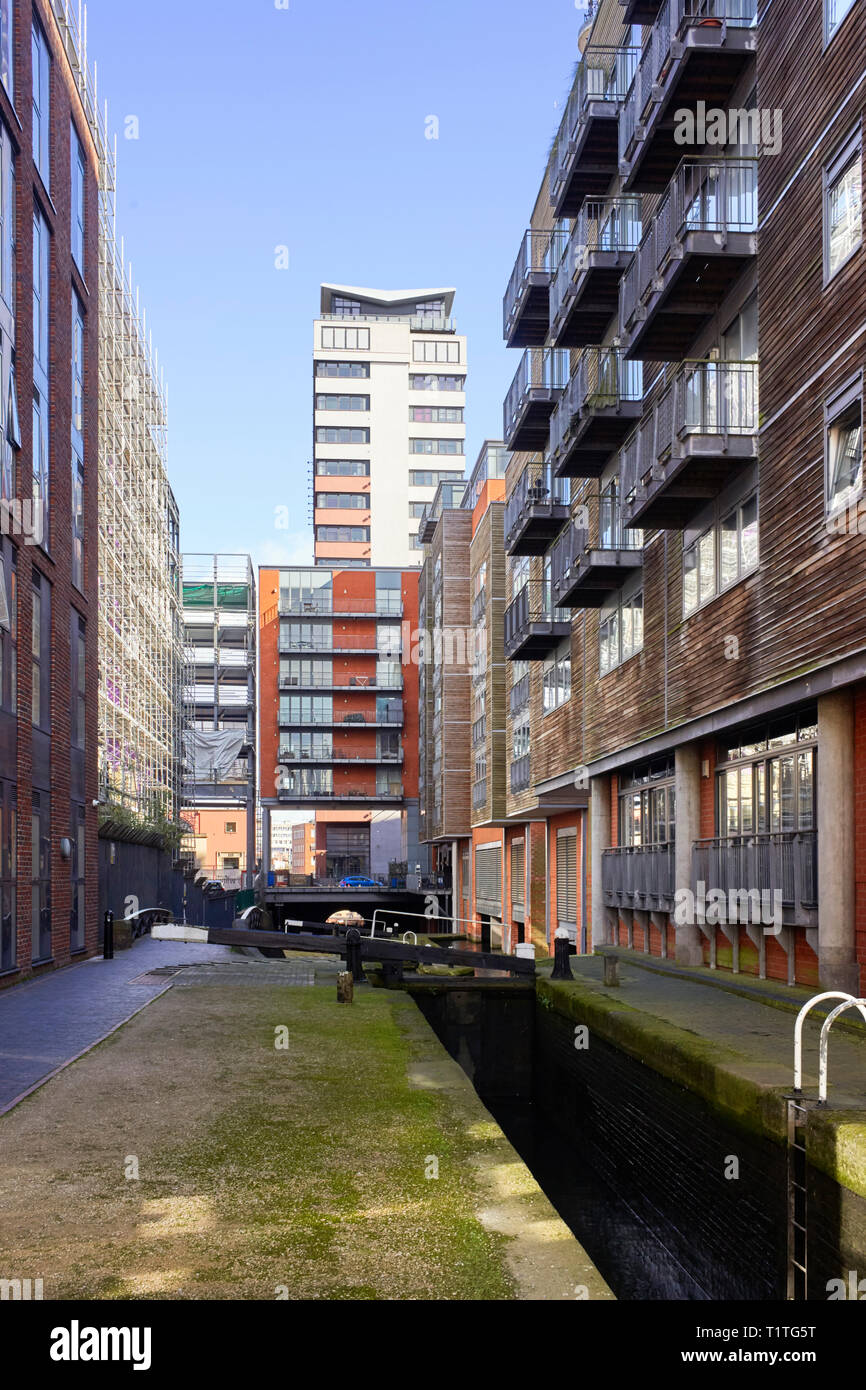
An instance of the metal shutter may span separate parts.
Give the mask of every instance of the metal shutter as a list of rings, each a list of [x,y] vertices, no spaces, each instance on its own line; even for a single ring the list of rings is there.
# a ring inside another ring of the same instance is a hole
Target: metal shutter
[[[524,839],[512,841],[511,850],[511,893],[512,919],[524,920],[525,898],[525,844]]]
[[[502,916],[501,862],[501,844],[479,845],[475,847],[475,884],[476,906],[482,913]]]
[[[557,922],[568,929],[570,938],[576,945],[577,933],[577,844],[576,831],[570,829],[557,832],[556,862]]]
[[[462,851],[461,858],[461,895],[464,902],[468,902],[470,895],[470,850],[467,848]]]

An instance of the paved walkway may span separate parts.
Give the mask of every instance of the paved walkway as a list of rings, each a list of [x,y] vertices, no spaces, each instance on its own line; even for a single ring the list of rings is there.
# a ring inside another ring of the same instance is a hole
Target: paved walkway
[[[790,1089],[793,1083],[793,1042],[796,1011],[779,1005],[784,1001],[799,1007],[814,991],[787,990],[770,982],[754,982],[754,992],[749,998],[724,988],[686,978],[683,974],[643,968],[620,953],[620,987],[605,987],[602,980],[603,964],[600,956],[572,958],[573,972],[583,985],[626,1006],[715,1043],[742,1059],[741,1071],[750,1073],[759,1084]],[[829,1047],[829,1099],[832,1104],[866,1109],[866,1029],[840,1028],[837,1023],[833,1029]],[[815,1093],[817,1084],[818,1040],[822,1021],[831,1005],[818,1005],[804,1027],[804,1085],[807,1093]],[[748,977],[727,977],[725,984],[749,989]],[[856,1021],[856,1012],[843,1016]]]
[[[213,962],[239,969],[249,969],[253,961],[232,952],[230,947],[156,941],[145,935],[110,961],[93,958],[0,992],[0,1114],[12,1101],[112,1031],[170,985],[171,974],[154,975],[150,972],[188,964],[197,967]]]

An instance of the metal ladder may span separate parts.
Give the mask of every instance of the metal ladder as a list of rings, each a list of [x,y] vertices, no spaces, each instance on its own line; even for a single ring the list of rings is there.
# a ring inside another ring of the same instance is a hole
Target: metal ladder
[[[829,1032],[836,1018],[850,1007],[857,1007],[866,1022],[866,1001],[843,991],[827,991],[816,995],[805,1004],[797,1016],[794,1033],[794,1092],[787,1098],[787,1264],[786,1297],[788,1301],[806,1301],[808,1297],[808,1198],[806,1132],[809,1111],[817,1105],[827,1104],[827,1069]],[[802,1092],[802,1046],[803,1028],[806,1017],[814,1006],[830,999],[842,1000],[827,1016],[822,1025],[819,1048],[819,1087],[817,1100],[804,1099]]]

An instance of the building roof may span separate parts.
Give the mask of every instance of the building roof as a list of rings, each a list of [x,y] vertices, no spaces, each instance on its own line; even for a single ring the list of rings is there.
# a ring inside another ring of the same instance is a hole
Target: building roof
[[[444,316],[451,316],[454,296],[456,292],[454,288],[440,288],[390,291],[378,289],[323,283],[321,287],[321,313],[331,313],[332,297],[335,295],[349,297],[387,308],[409,307],[427,300],[443,300]]]

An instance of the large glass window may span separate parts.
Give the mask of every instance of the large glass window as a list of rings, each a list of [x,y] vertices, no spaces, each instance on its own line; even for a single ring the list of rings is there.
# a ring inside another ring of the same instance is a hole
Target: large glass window
[[[554,655],[544,661],[542,685],[543,693],[543,709],[545,714],[557,708],[571,698],[571,642],[567,637],[559,646]]]
[[[854,253],[862,242],[862,151],[859,127],[824,171],[824,235],[825,279],[829,280]]]
[[[40,212],[35,212],[33,221],[33,358],[47,376],[49,368],[49,286],[50,264],[50,234],[46,223]]]
[[[825,44],[832,38],[855,3],[855,0],[824,0],[824,32]]]
[[[409,411],[410,421],[425,423],[462,423],[464,418],[464,412],[462,407],[444,407],[410,406]]]
[[[34,20],[32,28],[32,109],[33,123],[32,144],[34,161],[47,190],[50,186],[50,105],[51,61],[47,40],[40,24]]]
[[[14,96],[13,28],[14,0],[0,0],[0,78],[10,98]]]
[[[317,493],[315,505],[318,509],[370,510],[370,498],[368,493]]]
[[[410,486],[421,487],[437,487],[441,481],[458,481],[463,479],[463,473],[458,471],[416,470],[410,470],[409,480]]]
[[[280,650],[330,650],[333,640],[331,623],[282,622],[280,632]]]
[[[280,761],[330,761],[333,757],[333,734],[302,731],[292,731],[280,746]]]
[[[330,613],[332,609],[332,575],[330,570],[316,569],[282,571],[280,575],[280,611],[284,613],[293,612],[300,614],[312,612]]]
[[[466,376],[446,375],[426,375],[410,374],[409,381],[410,390],[459,391],[465,390]]]
[[[33,958],[36,962],[51,959],[51,927],[50,826],[50,796],[46,793],[33,790],[32,795],[31,832],[31,862],[32,866],[31,899],[32,913],[31,922]]]
[[[376,577],[376,586],[375,597],[377,614],[384,615],[402,613],[401,573],[397,572],[377,572]]]
[[[675,795],[673,762],[665,760],[656,763],[631,768],[621,779],[619,801],[619,843],[623,846],[641,846],[673,844],[675,840]]]
[[[368,476],[370,472],[370,460],[334,460],[320,458],[316,460],[315,469],[317,476],[359,477]]]
[[[362,526],[330,526],[322,525],[315,528],[317,542],[334,543],[361,543],[368,542],[370,538],[370,528]]]
[[[426,339],[413,341],[413,361],[418,362],[441,363],[456,363],[460,361],[460,344],[456,341]]]
[[[825,408],[827,503],[828,512],[832,513],[845,509],[861,495],[863,483],[862,411],[862,382],[859,376],[852,385],[832,400]]]
[[[600,673],[603,675],[628,660],[643,648],[643,586],[631,586],[618,591],[601,610],[599,625]]]
[[[32,595],[31,655],[32,659],[32,724],[45,730],[50,729],[51,669],[50,641],[51,623],[51,601],[50,584],[40,575],[34,572]]]
[[[2,782],[0,786],[0,886],[0,972],[12,970],[17,962],[17,789],[11,782]]]
[[[280,681],[282,685],[301,687],[328,687],[334,684],[332,661],[327,659],[315,659],[281,658],[280,663]]]
[[[465,452],[463,440],[455,439],[432,439],[410,438],[410,453],[414,454],[443,455],[461,455]]]
[[[748,729],[720,747],[716,776],[719,834],[725,837],[744,837],[756,834],[806,832],[814,829],[816,821],[815,798],[816,789],[817,711],[812,707]]]
[[[85,206],[86,172],[83,149],[74,125],[72,125],[70,138],[71,148],[71,242],[72,255],[79,271],[84,275],[85,225]]]
[[[315,376],[330,378],[368,379],[370,375],[370,363],[356,362],[324,361],[316,361],[315,366]]]
[[[85,808],[80,805],[73,805],[71,813],[71,828],[72,853],[70,865],[71,888],[70,925],[70,949],[73,954],[84,949],[86,920],[85,905],[85,856],[86,846],[85,823]]]
[[[331,696],[307,696],[291,695],[280,697],[279,710],[279,722],[284,725],[319,724],[333,724],[333,702]]]
[[[74,748],[84,749],[86,728],[86,623],[73,611],[71,619],[71,743]]]
[[[755,569],[758,563],[758,522],[757,493],[753,494],[744,501],[725,511],[719,519],[696,539],[685,546],[683,558],[683,605],[686,616]]]
[[[316,443],[335,444],[368,444],[370,440],[370,432],[369,428],[351,427],[330,427],[318,426],[316,430]]]
[[[315,409],[321,411],[345,411],[364,412],[370,409],[370,396],[346,394],[339,395],[318,393],[315,398]]]
[[[370,350],[370,328],[342,327],[323,326],[321,330],[321,347],[326,350],[330,349],[339,350]]]

